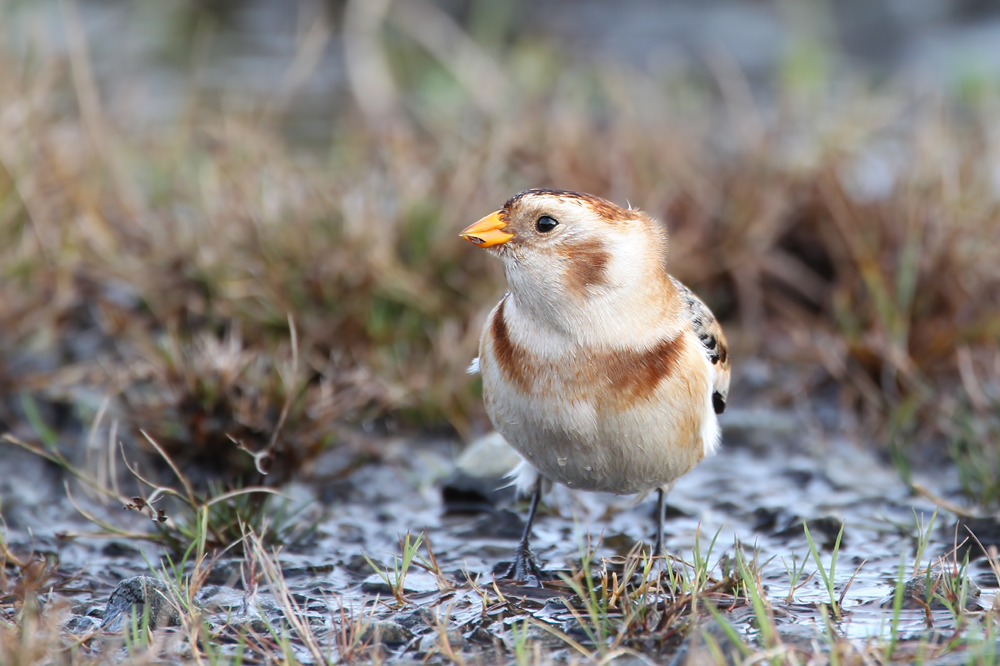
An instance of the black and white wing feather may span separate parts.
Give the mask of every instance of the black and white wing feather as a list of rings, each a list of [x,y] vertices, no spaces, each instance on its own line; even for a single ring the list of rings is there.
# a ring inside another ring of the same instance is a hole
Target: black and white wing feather
[[[730,382],[730,364],[727,344],[722,328],[709,308],[689,289],[679,281],[671,276],[671,280],[677,289],[684,304],[684,312],[694,332],[704,348],[713,369],[713,406],[716,413],[720,414],[725,410]]]

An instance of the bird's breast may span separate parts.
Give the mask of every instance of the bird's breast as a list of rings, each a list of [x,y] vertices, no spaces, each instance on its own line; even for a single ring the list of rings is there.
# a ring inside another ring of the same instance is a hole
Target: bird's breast
[[[643,348],[589,349],[576,346],[559,353],[539,353],[520,343],[508,328],[502,301],[492,316],[480,351],[486,409],[498,432],[546,477],[574,488],[627,494],[646,491],[669,483],[693,467],[705,455],[705,438],[717,430],[705,357],[692,344],[693,336],[677,332]]]

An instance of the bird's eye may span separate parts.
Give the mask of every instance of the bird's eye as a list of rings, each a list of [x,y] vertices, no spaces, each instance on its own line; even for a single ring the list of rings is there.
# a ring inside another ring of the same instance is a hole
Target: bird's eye
[[[551,217],[546,215],[539,218],[536,223],[536,230],[541,233],[546,233],[552,231],[559,224],[558,221]]]

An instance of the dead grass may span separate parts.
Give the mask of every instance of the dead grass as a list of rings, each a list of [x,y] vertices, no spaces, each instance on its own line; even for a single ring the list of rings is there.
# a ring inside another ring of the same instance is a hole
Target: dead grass
[[[250,479],[255,461],[233,443],[270,453],[272,480],[286,480],[345,426],[365,422],[477,430],[485,422],[474,382],[462,372],[474,352],[483,316],[503,287],[499,267],[458,240],[455,231],[525,186],[555,186],[584,190],[636,205],[670,221],[672,270],[719,310],[736,340],[737,360],[752,357],[806,367],[798,384],[779,391],[778,401],[836,383],[841,401],[877,443],[955,438],[955,415],[997,409],[1000,221],[986,106],[970,108],[889,91],[860,96],[783,90],[768,113],[735,101],[742,81],[723,65],[717,81],[663,80],[605,65],[577,65],[526,44],[499,56],[468,40],[460,43],[473,64],[496,75],[499,94],[486,95],[456,63],[417,47],[427,25],[391,14],[380,18],[404,38],[385,43],[376,29],[362,46],[384,54],[393,84],[381,92],[354,82],[355,102],[335,107],[331,143],[314,151],[292,150],[274,113],[224,111],[198,99],[169,126],[150,126],[101,100],[80,43],[67,59],[0,54],[0,352],[5,360],[0,385],[6,394],[28,391],[73,404],[88,390],[112,397],[115,412],[131,426],[146,428],[180,463],[199,461]]]

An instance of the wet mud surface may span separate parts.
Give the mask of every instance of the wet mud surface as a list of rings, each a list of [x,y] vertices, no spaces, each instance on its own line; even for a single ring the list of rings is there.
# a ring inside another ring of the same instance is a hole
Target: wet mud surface
[[[578,654],[562,637],[540,630],[542,623],[586,645],[587,637],[565,602],[572,595],[564,583],[543,590],[493,585],[493,573],[509,559],[522,527],[523,506],[514,505],[510,491],[489,492],[497,482],[472,478],[456,468],[453,442],[404,438],[381,443],[383,459],[343,473],[346,457],[333,453],[315,464],[311,479],[282,489],[301,511],[294,519],[304,537],[284,543],[275,556],[294,605],[322,643],[343,641],[349,626],[355,642],[389,660],[447,660],[448,651],[490,661],[513,659],[516,626],[529,615],[537,621],[528,630],[552,658],[565,661]],[[847,586],[837,630],[852,640],[884,639],[889,630],[892,594],[902,558],[909,575],[918,547],[916,520],[927,524],[936,506],[925,496],[915,495],[888,464],[859,444],[811,432],[792,412],[735,409],[726,415],[724,448],[679,481],[668,498],[667,545],[670,554],[690,563],[696,551],[721,572],[737,541],[758,553],[763,587],[773,605],[776,625],[786,640],[816,643],[825,621],[820,607],[830,596],[819,574],[790,594],[792,582],[786,566],[816,572],[802,526],[804,519],[828,569],[841,523],[846,523],[833,580],[839,595]],[[163,579],[163,549],[140,541],[63,535],[96,531],[67,501],[59,469],[7,445],[0,452],[7,473],[0,485],[8,546],[13,553],[36,553],[58,563],[57,589],[40,594],[40,602],[62,610],[65,630],[75,636],[115,634],[145,592],[156,593],[155,579],[147,587],[137,575]],[[568,573],[579,564],[588,536],[599,558],[622,559],[639,540],[652,541],[654,500],[575,492],[557,486],[547,497],[534,531],[533,548],[546,569]],[[229,553],[219,555],[195,599],[221,637],[227,628],[267,635],[269,629],[288,622],[287,612],[264,576],[249,595],[245,558]],[[394,599],[391,574],[406,533],[429,540],[441,574],[410,566],[403,585],[404,604]],[[954,631],[954,615],[946,609],[903,604],[899,632]],[[940,512],[921,560],[924,566],[947,554],[956,540],[955,517]],[[76,489],[75,502],[113,523],[135,531],[148,517],[98,502]],[[988,608],[997,583],[984,558],[974,559],[969,571],[983,595],[970,595],[969,609]],[[948,496],[958,485],[949,474],[918,474],[916,480],[937,496]],[[754,639],[753,614],[745,604],[724,614],[746,640]],[[646,658],[671,659],[691,647],[681,639],[656,645]],[[176,631],[177,620],[168,613],[158,622],[160,632]],[[293,640],[300,661],[314,661],[305,647]],[[3,606],[0,612],[13,615],[15,606]]]

